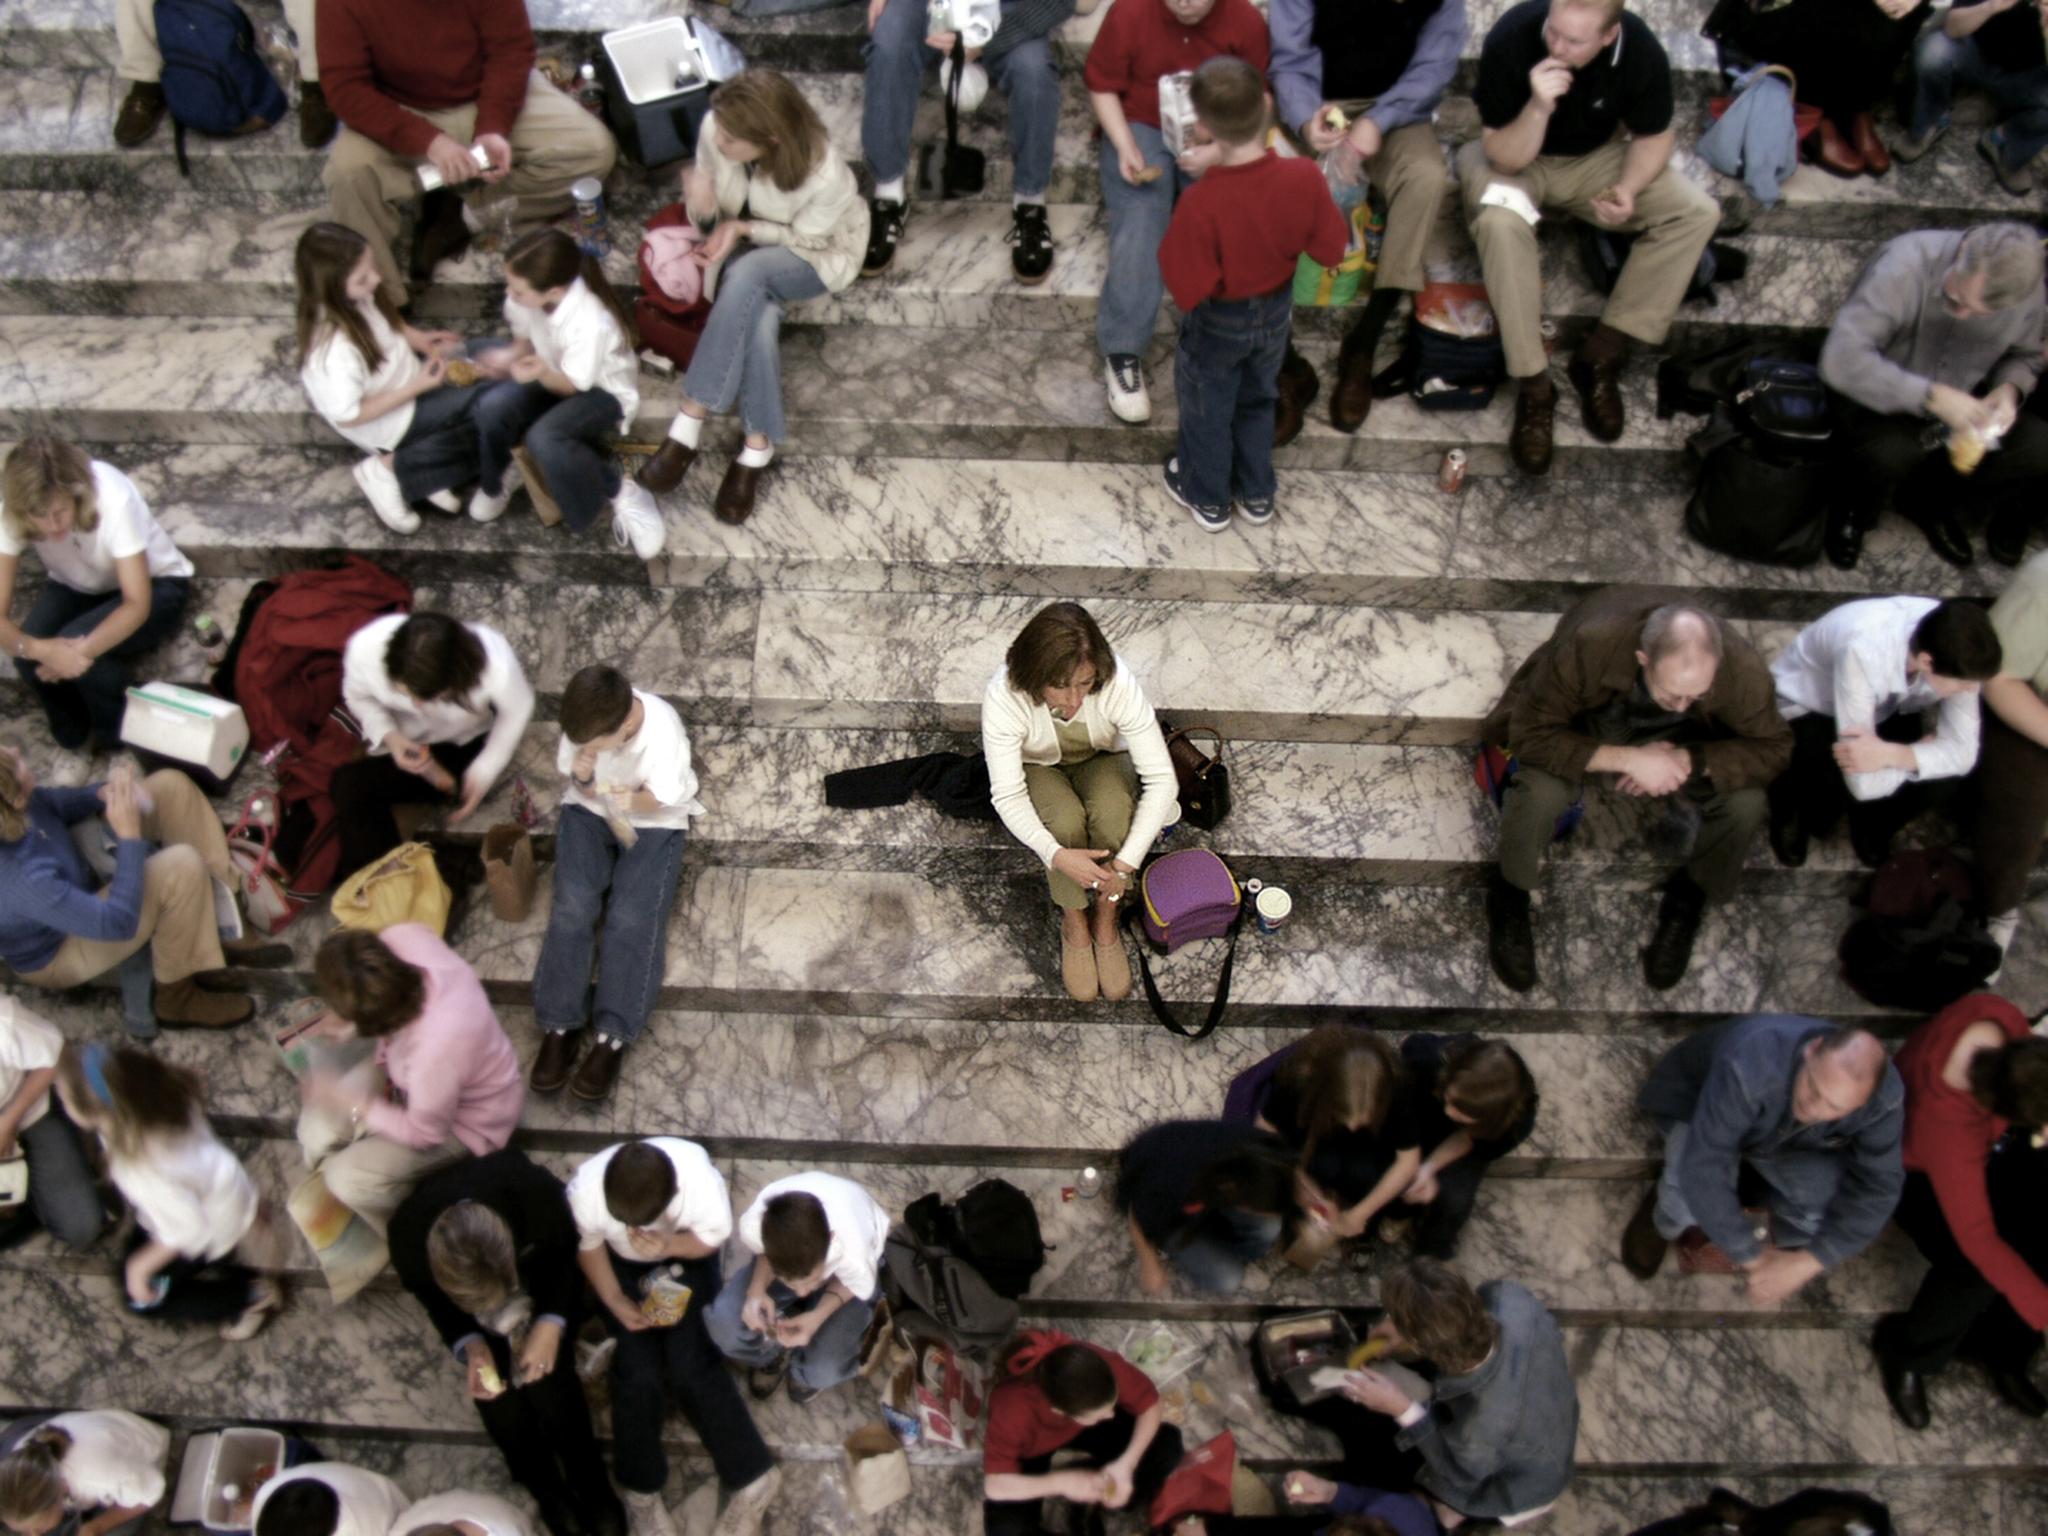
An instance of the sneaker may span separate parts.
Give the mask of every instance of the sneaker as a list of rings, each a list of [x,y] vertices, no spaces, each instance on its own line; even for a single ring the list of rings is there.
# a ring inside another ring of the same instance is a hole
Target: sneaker
[[[461,513],[465,507],[458,494],[453,489],[444,489],[433,493],[427,499],[428,503],[438,510],[452,515]]]
[[[767,1472],[732,1494],[712,1531],[712,1536],[759,1536],[764,1518],[781,1487],[782,1475],[779,1466],[771,1466]]]
[[[1220,532],[1228,529],[1232,520],[1232,511],[1228,505],[1218,508],[1199,507],[1187,498],[1181,486],[1177,455],[1167,460],[1164,470],[1164,483],[1168,495],[1191,514],[1199,527],[1211,532]]]
[[[629,477],[622,480],[620,489],[612,501],[615,538],[622,544],[629,543],[636,557],[644,561],[652,559],[661,553],[665,543],[665,522],[651,495]]]
[[[863,277],[879,275],[891,265],[902,236],[906,211],[905,202],[885,199],[870,199],[870,237],[861,272]]]
[[[519,467],[519,461],[516,457],[505,468],[501,476],[501,492],[495,496],[488,495],[479,488],[473,492],[467,508],[469,517],[480,524],[489,524],[503,515],[513,495],[525,479]]]
[[[112,134],[117,145],[124,148],[135,147],[148,139],[156,130],[166,113],[166,100],[160,84],[156,82],[134,82],[123,102]]]
[[[682,1536],[673,1520],[661,1491],[639,1492],[621,1489],[623,1501],[627,1514],[630,1536]]]
[[[1116,354],[1105,357],[1104,364],[1108,403],[1113,415],[1123,422],[1137,425],[1150,420],[1151,404],[1140,357],[1130,354]]]
[[[1919,133],[1906,132],[1895,136],[1890,146],[1892,157],[1901,162],[1911,163],[1923,157],[1945,133],[1949,126],[1949,120],[1945,117]]]
[[[406,505],[393,470],[382,463],[380,456],[373,455],[360,461],[353,469],[354,478],[380,521],[393,531],[404,534],[414,533],[420,528],[420,517]]]
[[[1235,501],[1235,512],[1248,523],[1254,525],[1263,525],[1271,522],[1275,513],[1275,501],[1271,498],[1240,498]]]
[[[1053,263],[1054,249],[1045,206],[1040,203],[1024,203],[1013,207],[1013,227],[1006,240],[1014,247],[1012,254],[1013,272],[1019,282],[1033,287],[1047,279]]]
[[[1978,151],[1989,164],[1998,183],[2005,192],[2016,197],[2031,195],[2035,186],[2034,177],[2026,164],[2012,169],[2006,166],[2004,138],[1995,127],[1984,131],[1978,141]]]

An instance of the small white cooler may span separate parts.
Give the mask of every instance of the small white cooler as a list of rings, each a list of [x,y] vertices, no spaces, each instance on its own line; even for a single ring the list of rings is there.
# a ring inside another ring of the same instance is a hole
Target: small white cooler
[[[670,16],[603,34],[597,68],[605,86],[607,119],[627,157],[644,166],[660,166],[694,154],[697,132],[709,108],[712,88],[744,69],[744,58],[722,34],[696,18]]]
[[[198,1524],[213,1532],[234,1532],[248,1529],[233,1504],[250,1499],[258,1487],[284,1467],[285,1437],[277,1431],[257,1428],[230,1428],[191,1436],[187,1443],[168,1519],[172,1525]],[[239,1498],[231,1502],[225,1493],[234,1488]]]
[[[169,766],[183,770],[212,797],[226,792],[247,754],[250,737],[245,715],[238,704],[205,692],[163,681],[129,687],[120,738],[150,768]]]

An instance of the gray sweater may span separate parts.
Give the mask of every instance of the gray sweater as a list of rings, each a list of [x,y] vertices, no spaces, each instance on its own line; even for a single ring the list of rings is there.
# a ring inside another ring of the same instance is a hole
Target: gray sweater
[[[1963,238],[1960,232],[1926,231],[1905,234],[1889,241],[1867,265],[1834,320],[1821,354],[1821,373],[1831,387],[1869,409],[1887,415],[1923,416],[1929,385],[1937,382],[1974,394],[2011,382],[2023,398],[2033,390],[2042,370],[2044,296],[2037,290],[2021,303],[1988,316],[1962,320],[1949,314],[1941,288]]]

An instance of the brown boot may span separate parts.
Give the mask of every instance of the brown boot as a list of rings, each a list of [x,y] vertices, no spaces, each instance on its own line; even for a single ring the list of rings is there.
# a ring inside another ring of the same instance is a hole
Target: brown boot
[[[1545,374],[1522,379],[1518,392],[1509,445],[1512,462],[1525,475],[1547,475],[1552,459],[1556,395],[1555,386]]]
[[[610,1095],[620,1074],[625,1048],[599,1034],[584,1056],[569,1083],[571,1095],[587,1102],[600,1102]]]
[[[1583,420],[1588,432],[1601,442],[1612,443],[1621,439],[1625,426],[1625,410],[1620,385],[1621,359],[1590,361],[1583,354],[1573,359],[1567,373],[1581,399]]]
[[[302,81],[298,115],[299,130],[302,146],[309,150],[317,150],[327,145],[339,128],[338,119],[326,99],[319,83]]]
[[[156,82],[135,82],[131,86],[119,112],[112,134],[116,144],[124,148],[134,147],[145,141],[156,131],[166,112],[166,101],[160,84]]]
[[[736,457],[723,478],[714,499],[714,514],[720,521],[734,525],[745,523],[754,511],[757,487],[768,467],[743,465]]]
[[[697,450],[671,438],[665,438],[660,448],[636,474],[635,480],[644,489],[655,495],[667,494],[678,486],[697,455]]]
[[[1278,377],[1274,445],[1276,449],[1291,443],[1302,431],[1308,409],[1319,391],[1320,383],[1313,366],[1290,346]]]
[[[1625,1267],[1640,1281],[1653,1279],[1663,1264],[1669,1245],[1656,1227],[1654,1219],[1662,1173],[1661,1167],[1627,1226],[1622,1240],[1622,1256]]]
[[[1867,167],[1864,158],[1851,141],[1830,118],[1823,116],[1817,135],[1818,148],[1814,158],[1821,168],[1838,177],[1851,178],[1862,175]]]
[[[529,1084],[534,1092],[546,1094],[559,1091],[567,1082],[576,1062],[582,1039],[582,1030],[544,1030],[540,1050],[530,1071]]]
[[[1372,378],[1372,348],[1355,344],[1348,338],[1339,355],[1337,380],[1331,399],[1331,422],[1338,431],[1355,434],[1367,419],[1373,399]]]
[[[154,1006],[157,1024],[164,1029],[232,1027],[248,1021],[255,1012],[253,1000],[245,993],[208,991],[200,987],[196,978],[157,986]]]
[[[240,939],[221,941],[221,949],[228,966],[243,969],[282,969],[292,964],[295,955],[290,945],[258,935],[248,935]]]
[[[1856,151],[1863,159],[1867,173],[1873,176],[1882,176],[1890,170],[1892,157],[1876,129],[1872,115],[1866,111],[1856,115],[1851,126],[1851,138]]]

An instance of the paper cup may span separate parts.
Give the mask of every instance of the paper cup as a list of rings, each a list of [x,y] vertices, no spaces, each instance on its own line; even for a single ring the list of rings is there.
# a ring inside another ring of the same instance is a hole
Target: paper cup
[[[1291,917],[1292,899],[1288,892],[1276,886],[1268,885],[1259,890],[1254,899],[1254,912],[1258,930],[1262,935],[1276,932]]]

